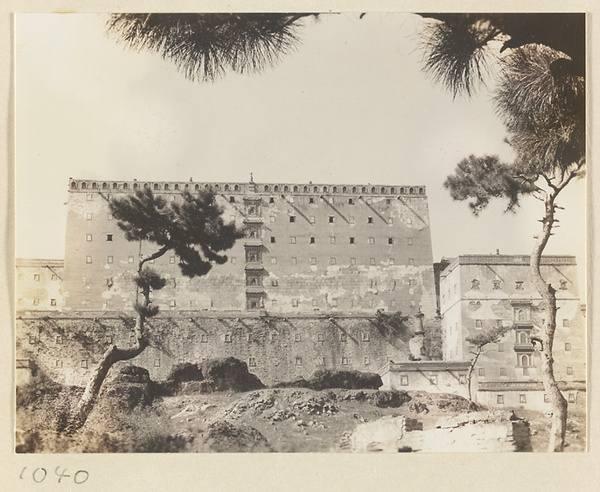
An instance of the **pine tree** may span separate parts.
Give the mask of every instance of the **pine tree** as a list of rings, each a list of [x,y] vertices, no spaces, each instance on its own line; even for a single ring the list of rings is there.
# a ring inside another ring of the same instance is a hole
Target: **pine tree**
[[[224,264],[228,257],[220,253],[231,248],[243,234],[233,223],[226,224],[222,218],[223,210],[216,202],[213,191],[202,190],[194,195],[186,191],[182,193],[182,203],[170,202],[146,189],[120,199],[111,199],[108,207],[128,241],[145,241],[156,245],[157,251],[140,259],[135,280],[135,287],[142,296],[142,302],[136,302],[135,344],[128,348],[120,348],[114,345],[105,352],[93,373],[77,406],[66,428],[66,432],[74,432],[84,425],[92,409],[109,370],[116,362],[133,359],[144,351],[148,344],[148,335],[145,325],[147,319],[157,315],[160,309],[152,303],[151,293],[165,287],[166,280],[156,271],[145,265],[172,250],[177,256],[181,273],[190,278],[207,274],[215,264]]]

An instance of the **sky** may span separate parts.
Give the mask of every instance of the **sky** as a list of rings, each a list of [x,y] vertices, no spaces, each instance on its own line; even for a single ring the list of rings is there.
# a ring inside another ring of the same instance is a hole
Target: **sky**
[[[527,198],[517,214],[504,213],[504,202],[495,203],[475,218],[465,202],[454,202],[442,184],[461,159],[470,155],[495,154],[510,162],[512,151],[504,141],[506,134],[485,86],[473,98],[455,98],[423,73],[418,34],[424,20],[411,14],[344,14],[322,15],[318,21],[309,20],[299,32],[301,41],[294,52],[284,55],[276,67],[259,74],[241,75],[230,73],[214,83],[191,82],[157,54],[128,50],[105,33],[106,14],[16,14],[16,255],[20,258],[63,258],[68,177],[105,180],[187,180],[208,181],[249,180],[251,172],[257,182],[426,185],[428,194],[434,260],[464,254],[530,254],[543,211],[540,202]],[[545,251],[549,254],[575,254],[584,273],[585,247],[585,181],[572,183],[558,202],[565,210],[559,212],[560,225]]]

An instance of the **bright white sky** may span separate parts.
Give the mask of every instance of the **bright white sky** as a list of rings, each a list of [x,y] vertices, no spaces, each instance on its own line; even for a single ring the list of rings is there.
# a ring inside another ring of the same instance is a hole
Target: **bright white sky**
[[[63,258],[68,178],[111,179],[223,181],[248,179],[252,171],[257,182],[323,182],[426,185],[429,198],[434,258],[472,253],[529,254],[542,212],[540,202],[530,199],[517,214],[503,214],[503,204],[497,203],[478,218],[472,216],[466,202],[454,202],[441,184],[460,159],[471,154],[498,154],[510,160],[511,151],[504,142],[505,132],[484,89],[475,98],[453,100],[452,95],[422,75],[417,37],[422,21],[419,16],[398,14],[368,14],[360,21],[357,14],[325,15],[317,22],[310,21],[300,33],[302,41],[295,52],[285,56],[274,70],[248,76],[229,75],[215,83],[194,83],[184,78],[170,62],[163,61],[158,54],[126,50],[105,34],[106,16],[82,14],[17,14],[16,19],[16,75],[17,257]],[[560,203],[567,210],[560,212],[561,225],[547,248],[548,253],[577,255],[582,277],[585,254],[585,182],[573,183]]]

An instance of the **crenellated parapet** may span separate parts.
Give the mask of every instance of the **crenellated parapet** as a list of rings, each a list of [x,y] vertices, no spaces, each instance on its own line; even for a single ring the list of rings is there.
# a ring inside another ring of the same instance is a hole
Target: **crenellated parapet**
[[[332,184],[315,184],[311,182],[306,184],[284,183],[227,182],[163,181],[110,181],[79,179],[69,178],[69,191],[76,193],[104,192],[109,193],[128,192],[146,189],[163,193],[180,193],[184,191],[194,192],[203,189],[211,189],[217,193],[273,195],[278,194],[298,194],[313,195],[317,194],[334,195],[340,195],[399,196],[425,196],[426,188],[422,185],[403,186],[397,185],[380,185]]]

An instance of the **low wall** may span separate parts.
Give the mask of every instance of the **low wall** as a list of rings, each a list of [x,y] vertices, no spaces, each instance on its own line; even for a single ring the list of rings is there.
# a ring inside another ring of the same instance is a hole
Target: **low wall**
[[[148,321],[150,345],[142,354],[127,363],[147,368],[153,380],[165,379],[174,364],[182,362],[197,362],[214,358],[233,356],[247,363],[250,371],[255,374],[266,384],[293,380],[299,377],[309,378],[318,369],[352,369],[369,372],[376,372],[391,360],[407,362],[409,354],[408,342],[413,335],[410,327],[395,329],[377,321],[375,317],[347,315],[331,318],[322,315],[308,316],[295,315],[274,317],[262,314],[184,312],[172,317],[160,315]],[[86,382],[103,352],[113,344],[127,348],[133,341],[134,318],[117,312],[87,313],[20,313],[17,319],[17,359],[33,360],[41,370],[60,383],[81,385]]]

